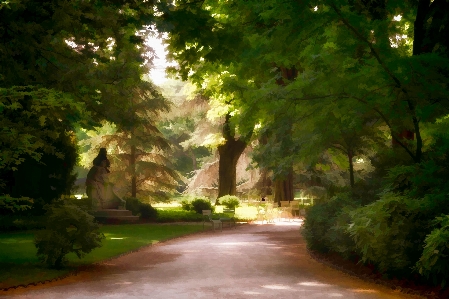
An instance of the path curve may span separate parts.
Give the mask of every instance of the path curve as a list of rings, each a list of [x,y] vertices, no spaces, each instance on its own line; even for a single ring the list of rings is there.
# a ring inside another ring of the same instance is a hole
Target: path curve
[[[393,299],[420,298],[399,293],[382,286],[366,282],[323,265],[312,259],[307,253],[304,240],[299,233],[299,223],[281,222],[276,224],[254,225],[243,225],[233,229],[187,236],[157,244],[93,267],[76,276],[40,286],[0,293],[4,298],[77,298],[148,298],[157,299],[226,298],[289,299],[308,298]]]

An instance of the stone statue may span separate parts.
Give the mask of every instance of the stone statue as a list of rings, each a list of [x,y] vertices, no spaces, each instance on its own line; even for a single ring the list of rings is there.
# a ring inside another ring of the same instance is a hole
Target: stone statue
[[[97,210],[112,209],[125,209],[125,201],[115,194],[113,188],[113,184],[108,181],[108,178],[110,163],[107,157],[105,148],[101,148],[99,153],[93,161],[93,166],[88,172],[86,180],[86,193],[92,202],[92,210],[99,211]]]

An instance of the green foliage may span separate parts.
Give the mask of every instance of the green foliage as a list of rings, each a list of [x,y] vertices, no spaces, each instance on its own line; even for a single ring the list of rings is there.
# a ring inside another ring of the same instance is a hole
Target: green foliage
[[[351,239],[346,231],[349,224],[349,219],[348,215],[357,205],[349,195],[344,193],[333,197],[328,201],[316,204],[307,209],[307,216],[303,228],[302,233],[306,240],[309,249],[321,252],[327,252],[332,251],[340,253],[345,257],[349,257],[355,249],[354,243]]]
[[[405,1],[312,1],[238,0],[232,2],[207,0],[198,2],[181,0],[161,17],[173,21],[168,41],[172,59],[179,61],[178,76],[196,82],[211,99],[210,117],[232,112],[230,126],[237,128],[241,136],[253,131],[258,141],[253,156],[256,165],[272,171],[274,177],[282,177],[287,169],[320,169],[322,177],[334,178],[335,185],[327,182],[328,194],[350,190],[353,202],[340,205],[333,199],[310,208],[304,229],[309,248],[324,251],[335,251],[346,255],[355,245],[364,262],[373,262],[381,270],[406,275],[422,254],[422,245],[432,220],[441,213],[448,214],[448,133],[449,62],[449,26],[441,26],[449,16],[446,1],[431,1],[428,6]],[[374,169],[370,174],[355,163],[361,156],[369,158]],[[349,238],[346,228],[350,221],[352,226],[349,230],[353,239]],[[346,169],[354,176],[343,175],[339,172]],[[352,211],[358,204],[367,206]],[[346,183],[336,182],[342,176]]]
[[[227,195],[226,195],[219,198],[218,197],[218,202],[225,206],[229,209],[234,209],[240,205],[240,201],[238,197],[237,196]]]
[[[426,236],[424,249],[420,258],[415,267],[415,268],[420,274],[429,279],[435,284],[440,284],[443,288],[447,285],[449,274],[449,215],[444,215],[440,217],[436,217],[434,224],[439,227],[434,229],[430,234]]]
[[[27,197],[15,198],[12,197],[8,194],[4,195],[0,195],[0,215],[3,215],[16,212],[19,211],[23,211],[31,208],[31,207],[33,203],[33,199]]]
[[[0,193],[6,193],[16,198],[23,197],[28,197],[34,200],[31,210],[21,212],[21,214],[28,215],[39,215],[45,213],[43,206],[70,193],[73,185],[76,179],[73,169],[78,160],[77,149],[73,134],[68,134],[63,131],[56,137],[52,140],[48,139],[47,142],[53,146],[57,152],[63,152],[61,156],[37,150],[41,155],[39,163],[31,157],[25,156],[22,163],[16,167],[15,171],[11,169],[0,169],[0,179],[7,183],[0,189]],[[51,125],[48,129],[55,129]]]
[[[81,141],[80,145],[89,149],[83,154],[83,165],[86,169],[91,167],[91,157],[97,153],[99,148],[106,147],[109,152],[109,158],[112,162],[110,179],[117,187],[126,190],[128,196],[137,196],[137,194],[132,194],[133,190],[141,197],[146,196],[155,201],[167,201],[171,193],[183,179],[173,168],[169,159],[170,147],[169,142],[157,127],[157,121],[161,118],[161,113],[169,111],[169,103],[161,94],[156,86],[150,82],[143,81],[135,84],[134,90],[126,91],[131,105],[126,111],[122,111],[122,118],[114,124],[104,122],[102,127],[95,131],[91,130],[86,132],[88,137]]]
[[[139,216],[143,219],[156,219],[158,214],[158,211],[150,205],[151,204],[141,202],[139,199],[131,197],[125,197],[124,200],[126,200],[126,209],[131,211],[133,215]]]
[[[194,211],[176,210],[158,210],[157,222],[163,223],[168,222],[198,222],[203,221],[203,215],[199,214]]]
[[[183,210],[187,211],[191,211],[193,208],[193,207],[190,201],[186,199],[185,199],[181,201],[181,205]]]
[[[420,219],[420,213],[421,203],[418,201],[399,194],[391,193],[386,193],[381,196],[380,200],[368,205],[355,210],[351,214],[351,224],[348,229],[351,236],[354,240],[359,253],[363,262],[370,262],[378,266],[380,271],[407,276],[410,273],[409,268],[414,265],[422,251],[421,245],[424,239],[423,229],[425,229],[425,224]]]
[[[204,137],[210,130],[215,128],[208,121],[205,115],[209,106],[205,97],[197,94],[194,86],[186,82],[171,80],[167,80],[161,87],[163,95],[172,103],[173,109],[165,115],[164,120],[160,122],[158,126],[163,134],[173,145],[172,150],[173,163],[173,167],[185,177],[189,178],[193,176],[197,170],[201,167],[201,159],[211,154],[209,149],[202,145],[204,141]],[[183,192],[188,184],[186,181],[179,181],[178,191]]]
[[[141,55],[150,49],[145,47],[143,38],[135,36],[136,31],[141,30],[143,25],[147,25],[154,6],[147,3],[106,3],[102,5],[81,1],[42,1],[24,0],[9,2],[7,7],[0,8],[0,24],[5,42],[0,47],[0,65],[1,72],[0,95],[1,109],[9,110],[14,109],[16,113],[28,112],[27,118],[35,116],[39,118],[40,124],[59,118],[64,122],[74,123],[79,121],[84,126],[90,126],[97,121],[105,118],[104,112],[106,104],[110,113],[107,117],[111,120],[119,120],[118,107],[125,108],[126,101],[119,90],[133,85],[145,71],[139,64],[148,65],[149,60],[145,63]],[[1,126],[18,136],[15,148],[19,155],[23,152],[34,157],[35,148],[52,146],[41,142],[40,136],[51,135],[58,131],[38,131],[25,122],[19,122],[12,126]],[[27,104],[17,103],[17,98],[26,96]],[[1,167],[10,160],[1,161]],[[116,105],[121,101],[124,106]],[[14,156],[16,160],[20,157]]]
[[[192,210],[199,214],[202,214],[202,210],[211,210],[213,213],[214,209],[209,199],[204,197],[198,197],[191,201],[192,209]]]
[[[339,253],[343,258],[348,259],[352,257],[356,254],[356,246],[354,241],[347,230],[348,230],[350,224],[352,219],[350,214],[356,209],[356,205],[352,204],[353,205],[344,206],[337,214],[333,220],[332,225],[330,229],[325,235],[326,242],[330,245],[330,250],[334,252]]]
[[[85,197],[83,198],[79,199],[75,198],[65,199],[63,200],[71,205],[74,205],[78,207],[84,211],[90,211],[92,207],[92,200],[87,197]]]
[[[37,249],[38,258],[49,266],[56,268],[61,268],[67,261],[66,255],[71,252],[75,253],[78,258],[82,258],[86,254],[90,252],[94,249],[101,246],[101,241],[105,238],[103,234],[98,232],[99,226],[94,221],[94,217],[86,212],[75,206],[58,202],[53,205],[47,206],[47,211],[45,223],[45,229],[36,233],[34,242]]]
[[[57,142],[61,142],[61,133],[68,130],[81,115],[86,113],[84,104],[75,101],[71,96],[55,90],[30,86],[2,88],[0,84],[0,124],[2,128],[1,138],[2,144],[2,148],[0,162],[0,169],[17,170],[19,165],[25,161],[27,157],[35,161],[40,161],[43,154],[52,154],[62,159],[67,154],[66,149],[58,146]],[[73,118],[67,117],[67,110],[72,114]]]
[[[140,207],[142,203],[139,200],[139,199],[132,197],[126,197],[122,198],[126,201],[126,209],[131,211],[133,215],[138,215],[140,212]]]
[[[153,219],[153,220],[157,219],[158,211],[149,204],[147,203],[142,203],[140,207],[140,217],[143,219]]]

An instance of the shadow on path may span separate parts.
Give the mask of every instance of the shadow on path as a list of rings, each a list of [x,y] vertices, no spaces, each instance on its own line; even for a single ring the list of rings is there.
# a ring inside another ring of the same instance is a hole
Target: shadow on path
[[[300,222],[286,222],[285,223],[258,225],[243,225],[235,229],[225,229],[221,232],[211,232],[183,237],[158,244],[98,265],[86,267],[79,275],[42,286],[0,293],[8,298],[150,298],[158,299],[208,298],[277,298],[282,299],[297,298],[358,298],[362,299],[389,298],[420,298],[399,293],[381,286],[365,282],[328,267],[315,261],[308,255],[304,241],[299,232]]]

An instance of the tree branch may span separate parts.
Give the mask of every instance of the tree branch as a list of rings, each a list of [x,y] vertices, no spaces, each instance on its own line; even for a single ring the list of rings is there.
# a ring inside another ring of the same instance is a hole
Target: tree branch
[[[340,18],[343,23],[350,29],[359,40],[367,44],[370,49],[371,53],[375,58],[384,70],[390,77],[395,83],[398,88],[405,94],[408,105],[409,110],[411,114],[417,139],[417,146],[415,155],[411,155],[415,162],[419,163],[421,159],[422,151],[422,138],[420,132],[419,124],[419,120],[417,119],[415,110],[416,108],[414,103],[410,100],[407,90],[403,86],[400,81],[391,71],[385,64],[382,60],[377,52],[374,48],[371,42],[370,42],[347,21],[343,16],[340,10],[336,6],[335,4],[331,2],[330,5]],[[420,0],[421,4],[425,2],[429,2],[431,0]],[[409,152],[408,147],[406,152]],[[393,136],[394,140],[396,138]]]

